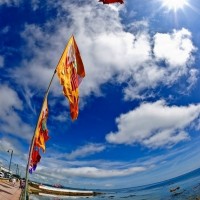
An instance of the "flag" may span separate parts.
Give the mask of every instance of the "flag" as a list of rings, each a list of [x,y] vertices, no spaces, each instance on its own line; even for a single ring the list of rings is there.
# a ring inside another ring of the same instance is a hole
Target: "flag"
[[[124,2],[124,0],[99,0],[99,2],[103,2],[103,4],[105,4],[118,3],[123,4]]]
[[[69,102],[71,119],[73,120],[77,119],[79,111],[78,105],[79,101],[79,90],[78,88],[81,81],[85,76],[85,72],[83,63],[80,54],[78,47],[75,40],[74,36],[72,35],[68,42],[68,43],[61,57],[56,69],[58,77],[60,81],[60,83],[63,87],[63,91],[64,95],[68,98]]]
[[[36,129],[34,145],[35,146],[43,149],[44,152],[45,150],[45,143],[49,138],[47,126],[46,124],[48,115],[48,107],[47,98],[45,98],[44,102],[39,118],[38,123]]]
[[[29,173],[32,174],[32,172],[36,170],[37,165],[40,161],[41,157],[39,153],[39,149],[38,148],[34,146],[31,157],[31,160],[29,168]]]
[[[47,97],[45,97],[41,111],[39,117],[35,132],[35,136],[33,144],[33,149],[31,153],[29,169],[29,173],[32,174],[32,172],[36,170],[37,165],[40,161],[41,157],[39,152],[41,147],[44,153],[45,149],[45,144],[46,142],[49,138],[47,126],[46,124],[48,115],[48,106]]]

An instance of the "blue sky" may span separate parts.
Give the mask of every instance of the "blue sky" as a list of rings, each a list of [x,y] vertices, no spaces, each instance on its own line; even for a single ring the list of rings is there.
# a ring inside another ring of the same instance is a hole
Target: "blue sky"
[[[73,33],[80,51],[85,68],[86,75],[80,86],[80,110],[78,119],[72,123],[70,119],[68,101],[62,94],[62,89],[56,76],[53,82],[48,99],[49,103],[49,116],[47,125],[49,130],[50,139],[46,144],[46,153],[41,153],[42,158],[35,173],[29,176],[31,180],[47,183],[59,183],[69,187],[90,188],[121,188],[148,184],[168,179],[185,173],[200,167],[198,160],[200,149],[199,141],[200,117],[199,70],[200,58],[199,49],[200,45],[199,2],[195,0],[182,1],[182,5],[172,6],[169,0],[125,0],[125,4],[104,5],[96,0],[57,1],[53,0],[47,1],[32,0],[27,2],[22,0],[2,0],[0,4],[0,82],[0,162],[8,168],[10,157],[7,149],[13,149],[12,171],[15,171],[17,163],[23,176],[27,160],[28,150],[40,110],[43,98],[51,77],[68,40]]]

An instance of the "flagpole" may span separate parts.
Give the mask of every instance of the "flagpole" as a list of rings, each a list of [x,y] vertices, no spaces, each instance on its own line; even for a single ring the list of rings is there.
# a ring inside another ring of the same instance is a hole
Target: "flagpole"
[[[28,160],[26,168],[25,184],[24,199],[24,200],[28,199],[26,198],[28,185],[28,175],[30,163],[32,153],[34,144],[34,142],[36,134],[36,130],[38,126],[39,122],[39,117],[43,107],[46,99],[48,95],[50,88],[51,85],[57,70],[56,71],[57,67],[56,66],[56,70],[55,68],[54,73],[52,77],[47,90],[45,94],[41,108],[41,110],[39,114],[37,123],[35,127],[34,134],[32,138],[31,144],[30,147]]]
[[[30,163],[32,153],[33,149],[34,143],[36,132],[36,130],[38,126],[39,122],[39,118],[40,114],[39,114],[37,123],[35,127],[34,134],[32,138],[32,139],[29,151],[29,155],[27,164],[26,169],[25,183],[24,200],[26,200],[27,191],[28,185],[28,175]],[[57,71],[57,68],[61,60],[62,59],[65,52],[65,50],[68,44],[70,39],[69,39],[64,49],[62,54],[56,67],[54,71],[54,73],[52,77],[47,90],[44,97],[40,113],[41,113],[42,109],[44,105],[45,99],[47,98],[50,88],[51,85],[54,77]],[[73,35],[70,37],[71,38]]]

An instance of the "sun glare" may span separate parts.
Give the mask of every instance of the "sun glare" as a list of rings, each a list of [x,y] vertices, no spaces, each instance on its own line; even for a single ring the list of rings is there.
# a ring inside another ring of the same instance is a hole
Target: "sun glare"
[[[187,4],[187,0],[163,0],[163,6],[168,8],[170,10],[176,11],[180,9],[184,9],[182,8]]]

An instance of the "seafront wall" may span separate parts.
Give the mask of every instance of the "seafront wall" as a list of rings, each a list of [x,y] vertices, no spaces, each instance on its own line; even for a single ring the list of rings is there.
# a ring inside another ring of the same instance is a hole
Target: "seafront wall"
[[[100,194],[102,194],[101,193],[93,191],[81,190],[66,189],[60,188],[51,187],[37,184],[35,183],[30,182],[29,185],[29,193],[31,194],[35,194],[39,195],[41,193],[57,195],[72,196],[94,196]]]

